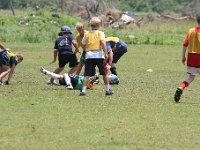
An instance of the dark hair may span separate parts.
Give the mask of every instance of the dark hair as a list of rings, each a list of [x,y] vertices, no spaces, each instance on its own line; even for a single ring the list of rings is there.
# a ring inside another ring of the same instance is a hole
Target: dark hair
[[[63,34],[64,33],[60,32],[59,31],[58,36],[62,36]]]
[[[200,13],[196,14],[196,20],[199,25],[200,23]]]

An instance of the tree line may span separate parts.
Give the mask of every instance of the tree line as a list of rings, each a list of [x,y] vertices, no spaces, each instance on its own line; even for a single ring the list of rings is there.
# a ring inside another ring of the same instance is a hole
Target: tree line
[[[200,3],[199,0],[86,0],[86,3],[89,4],[92,2],[96,2],[96,1],[104,3],[108,7],[114,7],[124,11],[128,11],[145,12],[156,12],[160,13],[167,10],[170,11],[174,12],[178,12],[182,11],[185,7],[192,5],[194,6],[198,3]],[[70,7],[68,7],[68,4],[72,2],[76,4],[76,1],[66,0],[17,0],[0,0],[0,9],[9,9],[12,7],[16,9],[31,8],[29,7],[33,8],[38,7],[43,8],[60,9],[58,8],[67,9],[70,11]],[[78,6],[79,1],[77,1],[77,6]]]

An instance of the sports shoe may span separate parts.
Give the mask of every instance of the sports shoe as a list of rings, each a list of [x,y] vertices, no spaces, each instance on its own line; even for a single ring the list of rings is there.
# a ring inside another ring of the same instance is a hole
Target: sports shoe
[[[106,91],[106,95],[110,95],[114,94],[110,88],[109,91]]]
[[[66,85],[67,89],[72,90],[73,90],[73,86],[72,85],[68,85],[67,87]]]
[[[95,79],[94,82],[96,84],[100,83],[99,82],[99,79]]]
[[[40,72],[46,75],[46,72],[45,68],[41,67],[40,70]]]
[[[80,92],[79,96],[85,96],[86,94],[87,93],[81,92]]]
[[[54,81],[56,80],[51,81],[53,80],[50,80],[46,83],[49,85],[55,85],[58,84]]]
[[[0,85],[4,85],[2,81],[0,81]]]
[[[92,81],[96,84],[100,83],[99,82],[99,77],[97,73],[95,76],[95,79]]]
[[[174,97],[175,102],[179,102],[181,96],[183,92],[183,90],[179,87],[178,89],[177,87]]]

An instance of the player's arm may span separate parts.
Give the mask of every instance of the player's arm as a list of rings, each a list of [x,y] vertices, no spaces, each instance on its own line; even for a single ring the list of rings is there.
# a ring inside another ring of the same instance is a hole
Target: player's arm
[[[187,34],[186,38],[184,40],[182,51],[182,62],[185,66],[186,58],[186,52],[189,41],[189,34]]]
[[[186,60],[186,53],[187,47],[183,46],[182,51],[182,62],[185,66]]]
[[[4,82],[7,84],[9,84],[11,78],[12,78],[14,71],[14,70],[16,66],[14,63],[8,70],[8,79]]]
[[[58,53],[57,50],[54,50],[53,55],[53,60],[49,63],[51,64],[56,62]]]
[[[77,52],[80,53],[80,51],[77,43],[76,40],[72,40],[72,43],[75,49],[75,53],[74,51],[75,55]]]
[[[108,54],[106,44],[107,43],[103,40],[100,41],[100,42],[102,50],[104,51],[106,61],[108,58]]]
[[[55,63],[57,59],[58,51],[58,44],[57,39],[55,42],[53,54],[53,59],[49,64]]]
[[[4,71],[0,74],[0,82],[2,82],[2,79],[6,76],[8,76],[6,75],[10,72],[10,68]]]
[[[109,59],[108,63],[111,67],[112,65],[113,58],[113,54],[112,50],[108,52],[108,61]]]
[[[86,49],[86,41],[85,36],[83,37],[81,43],[82,41],[82,48],[84,52]]]
[[[4,50],[7,50],[7,47],[6,49],[2,43],[0,43],[0,48]]]
[[[105,56],[106,61],[108,58],[108,53],[106,45],[105,36],[105,34],[103,32],[100,39],[101,48],[103,49]]]
[[[106,42],[106,44],[108,55],[108,65],[112,66],[113,58],[113,52],[111,46],[109,42]]]

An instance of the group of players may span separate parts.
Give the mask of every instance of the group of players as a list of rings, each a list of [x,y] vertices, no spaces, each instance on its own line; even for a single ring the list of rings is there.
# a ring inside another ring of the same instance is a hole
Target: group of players
[[[116,64],[121,57],[127,52],[127,45],[122,40],[117,37],[108,37],[106,38],[104,33],[99,30],[101,24],[101,20],[97,17],[93,17],[90,21],[91,31],[85,30],[83,23],[79,22],[76,25],[76,29],[78,33],[75,39],[69,26],[62,26],[54,45],[53,60],[49,63],[51,64],[56,62],[58,57],[58,68],[51,72],[42,67],[40,71],[45,74],[52,78],[47,82],[50,84],[55,84],[55,79],[59,79],[59,84],[66,85],[68,89],[78,89],[81,91],[80,95],[82,96],[86,94],[86,88],[92,88],[94,84],[98,79],[96,67],[97,66],[99,70],[98,71],[100,75],[103,75],[104,84],[105,84],[106,95],[112,95],[113,93],[109,86],[109,82],[112,84],[118,84],[119,80],[115,64]],[[69,66],[70,70],[66,73],[64,75],[60,75],[67,63]],[[80,62],[78,62],[77,57],[77,53],[82,53],[80,58]],[[84,75],[79,75],[84,65]],[[110,70],[112,74],[110,76],[110,81],[109,79],[108,70]],[[73,52],[72,45],[75,49]],[[83,52],[79,49],[81,47]]]
[[[103,76],[104,84],[105,82],[106,95],[112,95],[113,93],[110,88],[109,83],[114,84],[119,84],[119,79],[117,75],[117,71],[115,65],[118,61],[127,51],[127,45],[121,40],[117,37],[109,37],[105,38],[105,34],[99,30],[101,23],[101,19],[95,17],[90,20],[91,31],[84,30],[84,24],[79,21],[76,25],[76,29],[78,33],[75,39],[69,26],[62,26],[54,45],[53,60],[49,63],[51,64],[56,62],[58,57],[58,67],[53,72],[49,71],[42,67],[40,70],[43,73],[51,77],[51,78],[48,82],[50,85],[55,83],[55,79],[59,80],[59,84],[67,86],[68,89],[78,89],[81,91],[80,95],[82,96],[86,94],[86,88],[92,88],[95,82],[99,83],[98,82],[99,77],[95,74],[97,74],[96,65],[98,68],[99,74]],[[14,53],[0,43],[0,84],[2,85],[9,84],[11,78],[13,74],[15,68],[17,64],[23,62],[23,55],[20,53]],[[70,70],[66,73],[64,75],[60,75],[67,63],[69,66]],[[81,53],[80,47],[82,48],[82,52],[80,62],[78,62],[76,54]],[[108,71],[109,69],[112,73],[110,76],[110,82],[109,80]],[[80,75],[83,65],[84,67],[84,74]],[[6,76],[8,76],[7,80],[3,81]],[[75,49],[73,52],[72,44]]]
[[[49,83],[52,84],[54,83],[54,79],[58,79],[61,85],[66,85],[70,89],[80,89],[80,96],[86,95],[86,89],[92,87],[96,78],[96,71],[95,67],[98,66],[100,75],[103,75],[104,83],[105,85],[106,95],[112,95],[113,93],[109,85],[109,81],[108,70],[117,77],[117,73],[115,65],[123,54],[127,52],[127,45],[123,41],[116,37],[109,37],[105,38],[105,34],[101,31],[99,29],[101,22],[99,18],[95,17],[90,20],[91,31],[86,31],[84,28],[84,24],[80,22],[76,24],[76,28],[78,32],[75,40],[72,33],[70,27],[66,26],[61,27],[61,31],[58,36],[55,43],[53,59],[50,63],[56,62],[58,56],[58,68],[53,72],[48,71],[44,68],[41,68],[41,72],[51,77]],[[187,66],[187,70],[188,76],[181,84],[181,86],[177,88],[174,97],[175,102],[179,102],[184,89],[189,86],[194,79],[196,75],[200,74],[200,14],[196,14],[197,27],[189,29],[189,31],[184,41],[182,52],[182,63]],[[23,56],[20,52],[15,54],[5,47],[0,43],[0,85],[9,84],[11,78],[13,74],[15,68],[17,64],[23,61]],[[63,75],[58,75],[64,68],[68,62],[70,68],[69,72]],[[80,62],[77,61],[76,53],[80,53],[79,47],[83,49],[81,57]],[[85,66],[84,75],[79,75],[83,66]],[[7,76],[8,74],[8,79],[3,82],[3,78]],[[72,44],[76,50],[74,52],[72,49]],[[187,54],[185,53],[188,48]],[[119,79],[118,81],[115,83],[119,83]]]

